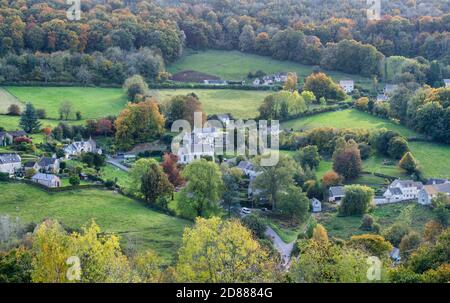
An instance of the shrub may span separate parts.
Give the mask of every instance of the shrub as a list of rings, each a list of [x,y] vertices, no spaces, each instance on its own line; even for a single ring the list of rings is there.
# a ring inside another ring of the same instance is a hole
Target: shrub
[[[339,211],[340,215],[348,216],[353,215],[366,213],[368,211],[373,199],[374,194],[374,190],[370,187],[358,185],[350,185],[345,187],[345,195],[339,207]]]
[[[373,229],[374,220],[372,216],[368,214],[365,214],[362,219],[361,229],[365,230],[370,231]]]
[[[9,116],[10,115],[15,116],[19,116],[21,114],[21,110],[19,106],[16,104],[11,104],[8,108],[7,112]]]
[[[261,218],[253,214],[250,214],[242,219],[242,224],[248,228],[253,232],[256,237],[260,238],[264,238],[265,236],[265,232],[267,227],[266,225]]]

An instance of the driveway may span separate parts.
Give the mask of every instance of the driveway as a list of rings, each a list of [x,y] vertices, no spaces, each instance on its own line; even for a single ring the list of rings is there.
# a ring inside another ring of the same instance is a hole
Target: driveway
[[[286,244],[271,227],[267,227],[267,229],[265,233],[272,241],[274,245],[274,246],[280,254],[283,260],[283,267],[288,268],[290,264],[290,258],[293,248],[295,241],[294,241],[290,243]]]
[[[124,171],[128,172],[130,169],[130,168],[120,163],[120,159],[116,158],[108,157],[106,161],[106,163],[108,163]]]

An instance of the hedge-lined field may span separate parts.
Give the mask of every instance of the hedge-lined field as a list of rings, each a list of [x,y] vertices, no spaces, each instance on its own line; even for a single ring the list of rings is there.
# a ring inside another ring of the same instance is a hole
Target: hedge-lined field
[[[191,70],[217,76],[225,80],[246,80],[249,72],[253,73],[259,70],[263,71],[267,74],[281,72],[296,72],[300,80],[301,80],[313,72],[313,66],[305,65],[293,62],[276,60],[268,57],[244,53],[237,51],[212,50],[202,51],[191,51],[185,51],[184,56],[168,67],[169,72],[175,74],[179,72]],[[371,84],[371,80],[367,78],[356,75],[351,75],[339,72],[329,71],[324,71],[328,74],[336,81],[343,79],[353,79],[357,85],[369,88]]]
[[[181,240],[184,227],[190,224],[190,222],[179,218],[169,216],[152,210],[138,202],[110,191],[92,189],[63,192],[50,194],[36,187],[19,183],[0,183],[0,214],[21,218],[24,223],[33,222],[38,223],[47,218],[57,219],[66,226],[74,228],[79,228],[94,219],[104,232],[113,232],[119,235],[123,244],[126,248],[140,250],[153,249],[169,263],[173,260]]]
[[[346,110],[331,112],[300,118],[282,123],[282,129],[307,130],[320,127],[349,128],[364,128],[373,130],[383,128],[394,130],[407,137],[421,137],[419,134],[403,126],[385,119],[379,118],[366,113],[352,109]],[[409,142],[410,148],[413,154],[420,163],[421,168],[426,177],[446,178],[450,178],[450,170],[447,168],[450,167],[450,146],[429,142]],[[373,157],[364,162],[364,170],[394,176],[400,176],[403,172],[395,166],[388,166],[382,164],[383,157]],[[324,174],[324,167],[319,167],[320,174]]]

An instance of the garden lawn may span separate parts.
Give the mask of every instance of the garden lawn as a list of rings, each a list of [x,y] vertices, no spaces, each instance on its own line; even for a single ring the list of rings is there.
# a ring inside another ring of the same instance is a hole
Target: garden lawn
[[[104,117],[110,115],[116,115],[125,107],[127,100],[123,90],[119,88],[103,88],[81,87],[7,87],[6,89],[23,103],[30,102],[37,108],[45,109],[48,118],[58,119],[59,115],[58,111],[61,103],[65,101],[69,101],[73,103],[73,112],[70,119],[75,119],[75,112],[80,111],[82,115],[82,119],[92,119]]]
[[[263,71],[268,74],[282,72],[296,72],[300,80],[313,73],[313,66],[304,65],[290,61],[282,61],[273,59],[269,57],[243,53],[238,51],[209,50],[205,51],[199,51],[187,50],[182,58],[181,58],[174,63],[168,66],[168,71],[174,74],[187,70],[191,70],[217,76],[225,80],[247,80],[247,76],[249,72],[254,73],[259,70]],[[371,81],[369,78],[337,72],[329,71],[324,71],[336,81],[343,79],[353,79],[356,84],[370,89]]]
[[[198,96],[205,112],[209,114],[231,113],[236,118],[255,118],[258,114],[258,109],[265,97],[274,92],[268,91],[234,90],[229,89],[162,89],[158,90],[154,90],[151,92],[161,103],[176,95],[185,95],[193,92]]]
[[[376,207],[371,214],[374,218],[376,222],[380,224],[382,229],[382,233],[395,223],[400,223],[405,224],[420,234],[423,232],[424,226],[427,222],[435,218],[435,217],[430,208],[414,202],[409,203],[401,203],[379,206]],[[368,232],[360,229],[362,220],[362,216],[339,217],[336,213],[320,213],[318,221],[327,229],[329,236],[345,239],[349,239],[353,235],[366,233]]]
[[[190,225],[189,221],[159,213],[148,208],[136,201],[110,191],[91,189],[70,191],[50,194],[38,188],[29,185],[18,183],[0,183],[0,215],[10,215],[14,217],[20,217],[24,223],[33,222],[38,223],[47,218],[56,219],[68,227],[77,228],[89,223],[93,218],[103,231],[116,233],[120,236],[122,245],[129,249],[135,249],[139,251],[151,249],[157,252],[168,263],[173,261],[181,240],[182,234],[185,226]]]
[[[132,181],[130,176],[129,173],[122,170],[112,165],[108,164],[107,165],[101,168],[101,175],[102,179],[107,180],[116,181],[119,186],[124,188],[128,188],[130,185]]]

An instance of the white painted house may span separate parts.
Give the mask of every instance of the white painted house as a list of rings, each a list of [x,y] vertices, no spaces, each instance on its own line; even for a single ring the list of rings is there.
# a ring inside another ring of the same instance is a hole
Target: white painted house
[[[221,133],[215,128],[196,128],[192,133],[188,133],[184,135],[183,140],[183,144],[179,148],[177,153],[178,159],[178,163],[187,164],[195,160],[200,159],[204,157],[210,157],[214,160],[215,143],[221,141]]]
[[[419,190],[423,189],[423,185],[421,182],[417,182],[410,180],[403,180],[397,179],[391,183],[383,195],[386,200],[386,203],[392,203],[410,200],[417,199]]]
[[[48,173],[58,173],[60,166],[60,162],[55,156],[53,157],[43,157],[38,161],[37,165],[37,169],[43,172]]]
[[[450,79],[444,79],[444,83],[446,88],[450,87]]]
[[[8,174],[12,175],[17,171],[21,169],[21,157],[17,154],[0,154],[0,172],[3,173],[8,173]]]
[[[61,185],[61,181],[59,177],[53,174],[37,173],[31,179],[31,181],[51,188],[60,187]]]
[[[102,150],[101,149],[97,149],[96,143],[94,140],[90,139],[86,141],[77,141],[65,147],[64,150],[66,158],[70,156],[75,156],[79,155],[84,152],[94,152],[101,154]]]
[[[322,210],[321,205],[321,201],[316,198],[312,198],[311,200],[310,198],[311,208],[313,213],[321,212]]]
[[[432,199],[436,197],[438,193],[442,193],[446,194],[450,197],[450,183],[448,180],[447,182],[438,184],[425,185],[419,192],[418,195],[418,203],[424,205],[430,205],[432,201]]]
[[[354,91],[354,81],[352,80],[341,80],[339,83],[340,87],[344,90],[344,92],[348,94]]]

